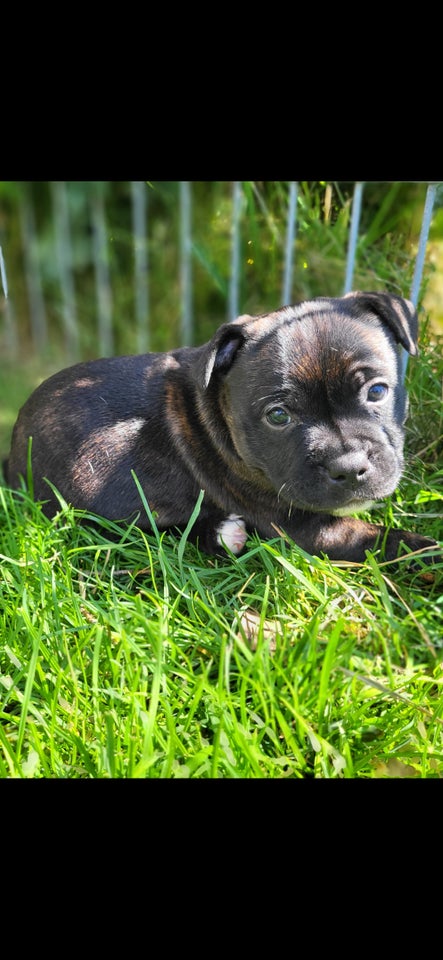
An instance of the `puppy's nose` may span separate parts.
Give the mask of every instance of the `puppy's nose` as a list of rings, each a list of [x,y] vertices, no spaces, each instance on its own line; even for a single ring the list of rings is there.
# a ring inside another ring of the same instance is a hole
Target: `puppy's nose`
[[[364,481],[368,472],[371,468],[371,464],[368,455],[364,450],[347,452],[328,461],[323,465],[331,480],[339,484],[360,483]]]

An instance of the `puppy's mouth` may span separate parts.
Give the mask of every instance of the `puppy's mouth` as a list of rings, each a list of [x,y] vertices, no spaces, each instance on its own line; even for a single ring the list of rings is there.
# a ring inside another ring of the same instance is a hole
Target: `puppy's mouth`
[[[375,501],[373,499],[369,500],[354,499],[344,506],[332,509],[328,511],[331,515],[338,516],[346,516],[351,514],[365,511],[370,509],[373,505]]]
[[[368,499],[359,499],[355,498],[340,506],[332,506],[327,503],[321,503],[317,504],[304,502],[299,500],[290,501],[289,513],[293,507],[294,508],[313,513],[325,513],[331,515],[340,517],[363,512],[370,509],[378,498]]]
[[[279,501],[286,501],[289,505],[289,514],[293,508],[308,512],[323,513],[339,517],[363,512],[371,509],[376,502],[391,494],[396,489],[396,483],[392,482],[390,486],[386,484],[378,489],[364,492],[358,497],[355,491],[350,491],[348,496],[342,496],[329,497],[325,496],[325,491],[312,491],[312,496],[309,501],[304,497],[297,496],[297,492],[292,489],[290,484],[285,484],[280,489],[278,497]]]
[[[299,509],[311,512],[321,512],[340,517],[369,510],[373,506],[374,502],[392,494],[396,488],[401,475],[401,461],[394,463],[386,458],[381,463],[357,449],[316,465],[314,469],[305,470],[281,485],[278,491],[278,500],[289,502],[289,509]]]

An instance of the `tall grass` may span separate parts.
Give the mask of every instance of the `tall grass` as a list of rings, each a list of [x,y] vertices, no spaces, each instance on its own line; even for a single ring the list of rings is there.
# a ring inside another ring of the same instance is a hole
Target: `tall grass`
[[[243,557],[209,558],[185,538],[156,532],[149,536],[134,526],[125,529],[111,522],[81,524],[75,511],[62,505],[56,519],[49,522],[25,492],[0,489],[0,550],[2,569],[0,588],[0,778],[372,778],[403,777],[436,778],[443,776],[442,624],[441,557],[430,567],[406,557],[396,566],[369,555],[364,565],[335,564],[311,556],[278,538],[268,543],[251,536]],[[441,531],[441,471],[428,444],[426,459],[411,460],[401,491],[378,510],[378,519],[438,536]],[[427,396],[419,366],[432,367],[424,353],[414,366],[416,390]]]
[[[433,565],[407,556],[394,565],[369,554],[364,564],[349,565],[307,555],[290,541],[249,539],[242,557],[211,558],[199,551],[187,538],[108,523],[83,522],[73,509],[62,504],[56,518],[50,522],[25,492],[0,487],[0,778],[100,779],[115,778],[275,778],[304,779],[441,778],[443,774],[443,635],[442,556],[435,553]],[[411,411],[407,428],[407,467],[398,491],[372,511],[373,520],[442,538],[443,343],[421,315],[421,352],[408,366]],[[299,253],[306,261],[302,295],[340,292],[332,286],[342,275],[349,204],[333,214],[323,227],[302,184]],[[252,189],[246,195],[252,222],[264,223],[270,239],[265,256],[257,257],[263,232],[251,233],[251,307],[258,308],[267,258],[270,306],[278,306],[280,235],[269,197]],[[402,275],[403,256],[389,259],[384,238],[374,251],[362,236],[363,263],[355,285],[377,290],[385,277],[389,288],[407,295],[411,259]],[[9,422],[0,422],[5,438],[15,410],[35,383],[13,382],[5,370],[3,406]],[[197,286],[202,275],[218,276],[219,265],[201,245]],[[216,226],[225,231],[222,200]],[[312,239],[314,226],[319,238],[318,255]]]

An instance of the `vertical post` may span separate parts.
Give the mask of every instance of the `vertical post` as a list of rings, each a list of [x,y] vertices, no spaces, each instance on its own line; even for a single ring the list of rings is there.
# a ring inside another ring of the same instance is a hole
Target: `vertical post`
[[[147,234],[146,229],[147,195],[146,183],[142,181],[131,181],[132,217],[132,224],[134,243],[134,276],[135,298],[135,314],[137,338],[137,349],[139,353],[147,352],[150,348],[149,288],[148,283],[148,274],[149,268]]]
[[[191,253],[192,249],[191,226],[191,190],[189,181],[180,181],[180,276],[181,298],[181,345],[191,345],[193,337],[192,320],[192,270]]]
[[[410,294],[410,298],[417,309],[418,300],[422,277],[428,236],[431,222],[437,186],[437,183],[430,183],[427,189],[425,203],[422,220],[419,242]],[[402,373],[404,379],[406,373],[408,361],[408,354],[406,350],[402,349],[400,353]]]
[[[93,188],[91,197],[92,215],[92,230],[93,252],[98,310],[98,321],[99,351],[101,356],[108,356],[112,354],[113,348],[112,309],[112,296],[109,270],[104,199],[104,190],[102,182],[93,182]]]
[[[423,271],[428,236],[431,222],[437,187],[437,183],[430,183],[427,189],[419,242],[410,294],[410,298],[416,308],[417,306]]]
[[[47,347],[47,320],[40,271],[38,255],[38,245],[30,182],[24,182],[22,196],[20,204],[20,216],[26,280],[28,292],[30,317],[33,345],[38,351]]]
[[[1,245],[0,247],[0,269],[1,283],[4,295],[4,304],[1,308],[4,314],[5,322],[5,330],[6,352],[12,358],[16,358],[18,351],[18,344],[17,333],[13,311],[8,295],[8,288],[6,268]]]
[[[352,206],[351,220],[348,247],[345,281],[343,293],[346,294],[352,290],[353,276],[354,272],[355,258],[361,210],[361,205],[363,189],[363,182],[355,182]]]
[[[232,191],[232,211],[231,234],[231,269],[229,285],[228,312],[228,320],[234,320],[239,314],[239,290],[240,268],[240,219],[242,195],[241,181],[234,181]]]
[[[296,218],[297,202],[298,186],[297,182],[290,181],[288,216],[285,249],[285,264],[282,294],[282,305],[288,305],[292,303],[292,286],[294,259],[294,246],[296,234]]]
[[[66,182],[56,181],[51,183],[51,187],[54,218],[56,256],[58,265],[60,285],[62,296],[62,317],[66,351],[69,361],[73,362],[79,358],[79,336],[76,312],[74,283],[72,269],[73,261],[68,200]]]

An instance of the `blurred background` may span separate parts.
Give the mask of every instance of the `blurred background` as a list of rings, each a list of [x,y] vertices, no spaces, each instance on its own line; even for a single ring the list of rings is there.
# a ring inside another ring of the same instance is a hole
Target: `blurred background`
[[[182,344],[199,344],[210,338],[219,324],[242,313],[261,313],[314,296],[339,296],[347,289],[383,290],[410,297],[429,185],[425,182],[237,181],[0,181],[0,454],[7,452],[10,432],[20,405],[39,382],[57,369],[81,359],[107,355],[169,349]],[[435,333],[443,334],[443,183],[435,186],[418,297],[419,314],[428,315]],[[358,222],[351,264],[350,245],[358,200]]]

